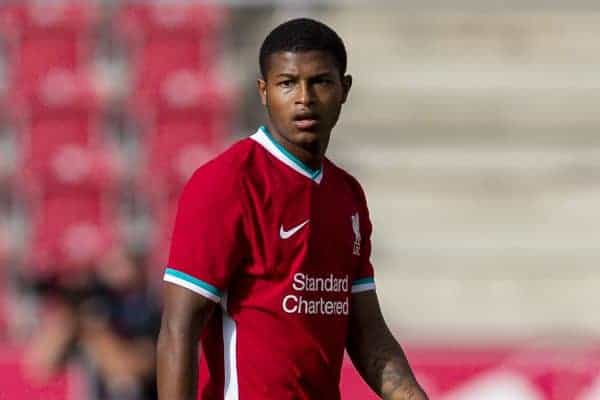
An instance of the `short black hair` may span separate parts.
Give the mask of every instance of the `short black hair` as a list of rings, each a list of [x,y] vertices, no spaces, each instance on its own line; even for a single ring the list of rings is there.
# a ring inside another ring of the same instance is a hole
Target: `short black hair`
[[[347,56],[346,49],[342,40],[335,31],[323,23],[309,18],[298,18],[290,20],[279,25],[267,35],[260,49],[259,62],[261,75],[266,79],[268,68],[269,57],[274,53],[283,52],[323,51],[332,55],[338,67],[341,77],[345,76],[347,65]]]

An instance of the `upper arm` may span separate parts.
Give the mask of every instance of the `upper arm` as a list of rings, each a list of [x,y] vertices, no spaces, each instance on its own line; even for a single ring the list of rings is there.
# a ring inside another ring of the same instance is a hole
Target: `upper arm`
[[[216,305],[215,302],[186,288],[166,282],[165,281],[163,293],[163,309],[161,327],[161,334],[167,333],[177,337],[188,337],[192,334],[195,338],[199,337],[202,328],[212,313]]]
[[[353,294],[351,300],[350,322],[347,345],[349,353],[361,351],[367,351],[370,345],[374,342],[375,338],[380,338],[382,334],[390,334],[382,314],[375,289],[362,292]]]
[[[157,385],[160,399],[189,399],[196,398],[198,369],[198,344],[201,333],[216,306],[215,302],[184,287],[172,283],[164,282],[164,306],[161,327],[157,345]]]
[[[172,284],[182,286],[186,290],[176,294],[169,290],[169,295],[177,297],[177,303],[184,303],[191,307],[193,295],[199,295],[218,303],[227,289],[231,280],[243,263],[249,252],[245,227],[245,214],[240,191],[238,171],[234,168],[229,168],[226,164],[213,162],[199,169],[186,185],[180,198],[171,243],[168,265],[165,271],[164,280]]]

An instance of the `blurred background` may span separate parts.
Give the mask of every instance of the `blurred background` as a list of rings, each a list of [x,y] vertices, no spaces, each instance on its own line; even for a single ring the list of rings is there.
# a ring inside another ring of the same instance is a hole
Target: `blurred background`
[[[354,86],[333,138],[329,156],[360,179],[366,191],[374,224],[374,261],[379,295],[387,320],[406,349],[413,368],[433,399],[600,400],[600,7],[595,1],[420,1],[390,2],[232,1],[212,3],[188,1],[29,1],[0,1],[0,399],[135,400],[154,399],[154,344],[160,317],[160,276],[165,264],[177,195],[194,169],[229,144],[252,133],[265,120],[255,88],[260,42],[273,27],[291,17],[310,16],[330,24],[345,39]],[[345,400],[373,398],[347,362],[341,382]]]

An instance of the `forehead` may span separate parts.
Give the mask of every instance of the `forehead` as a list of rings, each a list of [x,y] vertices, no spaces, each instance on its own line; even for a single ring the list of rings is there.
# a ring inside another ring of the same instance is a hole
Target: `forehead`
[[[304,51],[292,52],[287,51],[277,52],[270,55],[268,59],[268,63],[267,78],[271,77],[275,77],[281,74],[287,74],[303,76],[307,76],[326,73],[338,73],[338,67],[333,56],[328,52],[317,50]]]

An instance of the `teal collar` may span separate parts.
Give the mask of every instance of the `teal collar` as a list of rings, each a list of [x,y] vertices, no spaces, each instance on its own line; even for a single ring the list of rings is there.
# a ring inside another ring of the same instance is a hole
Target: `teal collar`
[[[317,183],[321,182],[323,175],[323,167],[316,170],[311,168],[292,154],[273,138],[267,127],[261,126],[256,133],[251,136],[251,138],[260,144],[269,152],[281,161],[296,171]]]

